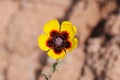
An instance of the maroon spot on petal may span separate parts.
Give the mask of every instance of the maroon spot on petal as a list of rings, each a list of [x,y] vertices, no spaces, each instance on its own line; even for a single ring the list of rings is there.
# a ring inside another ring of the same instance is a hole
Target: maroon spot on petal
[[[65,42],[64,43],[64,47],[67,49],[71,47],[71,42],[67,41]]]
[[[59,35],[59,32],[55,30],[53,30],[50,32],[50,36],[53,37],[54,37]]]
[[[67,40],[69,36],[69,33],[66,31],[62,31],[60,34],[61,38],[65,40]]]
[[[54,44],[52,39],[48,39],[46,43],[46,44],[48,47],[52,47],[53,45]]]
[[[55,53],[55,54],[59,54],[63,51],[62,50],[61,48],[55,48],[53,49]]]

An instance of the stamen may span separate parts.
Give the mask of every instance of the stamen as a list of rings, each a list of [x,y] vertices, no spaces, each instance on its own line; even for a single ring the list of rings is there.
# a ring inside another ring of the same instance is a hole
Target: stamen
[[[57,46],[61,46],[63,42],[63,40],[59,37],[55,39],[55,43]]]

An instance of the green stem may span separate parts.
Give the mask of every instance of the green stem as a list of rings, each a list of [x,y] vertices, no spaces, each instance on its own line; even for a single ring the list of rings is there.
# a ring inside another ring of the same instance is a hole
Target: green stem
[[[59,58],[58,61],[57,59],[55,63],[53,63],[52,67],[52,71],[53,73],[59,68],[61,61]]]
[[[56,59],[56,63],[55,61],[52,66],[52,69],[53,75],[54,73],[59,67],[61,63],[61,60],[59,58],[57,61]],[[53,76],[50,77],[46,74],[44,72],[40,73],[45,77],[46,80],[51,80],[49,79]]]

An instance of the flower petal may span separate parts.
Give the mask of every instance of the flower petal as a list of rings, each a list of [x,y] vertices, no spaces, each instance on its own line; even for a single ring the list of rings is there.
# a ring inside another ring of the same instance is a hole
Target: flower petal
[[[45,24],[44,27],[44,31],[47,35],[48,34],[53,30],[59,31],[60,27],[60,25],[58,21],[56,20],[51,20]]]
[[[68,21],[64,21],[61,26],[60,32],[61,31],[67,31],[69,33],[69,37],[72,38],[74,37],[75,33],[74,29],[75,29],[72,24],[72,23]]]
[[[48,39],[50,37],[44,34],[43,34],[39,36],[38,41],[38,46],[44,51],[48,51],[50,49],[46,44],[46,43]]]
[[[78,43],[78,39],[76,38],[74,38],[70,40],[71,44],[71,47],[65,50],[68,52],[72,50],[77,47]]]
[[[76,35],[76,26],[73,26],[74,32]]]
[[[54,53],[56,52],[52,49],[48,51],[48,56],[52,58],[53,59],[59,59],[64,58],[66,54],[64,50],[61,51],[61,53],[57,54],[58,53]]]

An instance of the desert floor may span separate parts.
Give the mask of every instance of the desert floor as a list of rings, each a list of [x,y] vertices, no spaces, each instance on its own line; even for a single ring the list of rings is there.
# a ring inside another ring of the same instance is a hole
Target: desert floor
[[[77,28],[77,33],[76,35],[79,41],[77,48],[72,51],[63,59],[59,69],[53,74],[52,79],[53,80],[120,80],[120,0],[0,0],[0,80],[45,80],[44,76],[41,75],[41,72],[44,72],[48,74],[51,74],[51,66],[55,61],[48,57],[46,52],[41,51],[39,47],[38,46],[38,36],[43,33],[43,27],[45,23],[52,19],[57,19],[61,22],[67,20],[71,21]]]

